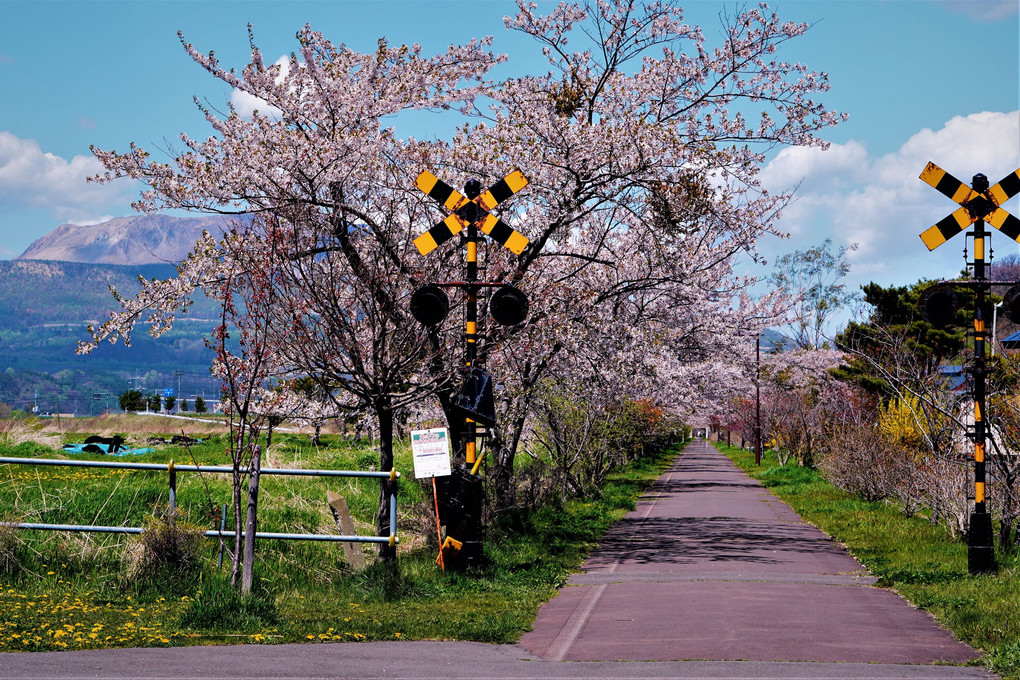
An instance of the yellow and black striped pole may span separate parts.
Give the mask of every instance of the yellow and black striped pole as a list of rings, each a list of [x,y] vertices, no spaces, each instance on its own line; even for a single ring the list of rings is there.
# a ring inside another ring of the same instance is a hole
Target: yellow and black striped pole
[[[466,299],[465,322],[465,367],[469,373],[477,361],[478,341],[478,242],[479,238],[477,222],[480,211],[476,209],[476,203],[467,203],[465,219],[467,223],[466,234]],[[480,564],[483,551],[481,517],[481,489],[472,495],[471,521],[464,528],[462,539],[462,561],[469,566]],[[469,417],[465,417],[464,440],[464,456],[465,464],[468,469],[476,469],[477,423]],[[481,183],[477,180],[470,180],[465,185],[465,194],[471,202],[481,194]]]
[[[986,241],[989,234],[985,229],[985,220],[981,217],[975,221],[973,234],[974,244],[974,277],[976,282],[975,293],[973,381],[974,411],[974,462],[975,470],[974,493],[975,502],[974,511],[971,515],[968,536],[968,566],[971,574],[993,572],[996,568],[991,517],[987,509],[985,488],[986,480],[985,454],[986,450],[986,360],[986,334],[985,315],[986,295],[989,285],[987,280],[985,262]],[[988,180],[982,173],[974,176],[972,183],[973,190],[979,194],[988,190]]]
[[[477,303],[478,281],[478,233],[476,220],[469,218],[466,239],[466,293],[467,297],[465,339],[465,364],[469,371],[474,365],[477,358],[477,320],[478,316]],[[476,456],[476,441],[477,431],[475,421],[466,417],[465,464],[470,467],[474,465]],[[476,180],[471,180],[465,186],[465,193],[469,200],[474,200],[481,192],[481,184]]]

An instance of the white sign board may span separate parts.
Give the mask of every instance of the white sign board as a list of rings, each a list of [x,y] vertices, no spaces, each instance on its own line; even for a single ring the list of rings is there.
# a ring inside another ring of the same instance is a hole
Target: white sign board
[[[450,446],[449,434],[447,428],[434,428],[434,429],[411,431],[411,441],[415,475],[417,479],[451,475]]]

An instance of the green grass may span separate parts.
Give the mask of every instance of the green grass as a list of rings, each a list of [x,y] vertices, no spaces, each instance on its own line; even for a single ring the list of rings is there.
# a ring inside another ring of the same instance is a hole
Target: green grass
[[[413,639],[452,639],[507,643],[529,629],[540,604],[553,595],[609,526],[632,508],[637,497],[661,472],[678,450],[636,463],[611,475],[598,499],[506,514],[486,529],[485,566],[471,573],[442,573],[435,563],[431,489],[414,478],[410,451],[399,448],[396,466],[402,473],[398,510],[401,545],[397,572],[378,562],[359,572],[352,571],[337,544],[261,540],[256,547],[256,585],[252,597],[242,598],[227,584],[229,559],[216,569],[217,542],[204,538],[200,544],[200,568],[143,579],[128,578],[128,558],[139,538],[113,535],[25,531],[17,533],[17,567],[0,575],[0,651],[78,649],[129,646],[159,646],[237,642],[255,643]],[[166,473],[7,465],[0,465],[0,519],[39,522],[142,526],[165,508],[168,498]],[[379,486],[374,480],[330,480],[266,476],[261,481],[259,531],[337,532],[325,500],[327,488],[345,496],[361,534],[372,533]],[[363,470],[378,463],[377,453],[365,442],[353,444],[325,436],[321,447],[310,447],[306,436],[278,436],[265,466]],[[216,511],[231,499],[228,476],[178,472],[177,503],[188,522],[206,529],[216,526]],[[190,450],[168,446],[130,461],[226,464],[223,439],[215,436]],[[53,450],[34,443],[0,448],[0,456],[54,456]],[[10,543],[0,534],[0,550]],[[365,546],[370,562],[375,551]]]
[[[932,613],[938,621],[965,642],[984,651],[983,663],[1005,678],[1020,679],[1020,560],[1017,555],[998,555],[999,569],[996,575],[971,576],[968,572],[966,543],[951,537],[946,527],[934,525],[924,516],[906,516],[895,506],[882,502],[866,502],[831,486],[815,470],[792,465],[780,466],[773,456],[764,456],[761,467],[754,466],[753,454],[733,447],[719,446],[735,463],[789,504],[804,518],[840,542],[879,579],[880,585],[892,587],[913,604]]]

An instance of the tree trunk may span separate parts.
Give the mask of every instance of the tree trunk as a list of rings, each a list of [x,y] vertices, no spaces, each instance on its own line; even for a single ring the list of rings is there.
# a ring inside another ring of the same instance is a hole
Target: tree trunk
[[[490,445],[494,462],[491,475],[491,481],[496,499],[496,512],[511,508],[516,503],[513,472],[515,453],[514,447],[506,447],[501,436],[493,436]],[[495,428],[492,433],[497,434]]]
[[[245,525],[245,536],[243,552],[241,591],[244,595],[250,594],[253,582],[254,551],[257,526],[257,509],[261,462],[261,447],[254,445],[249,476],[248,497]]]
[[[394,462],[393,455],[393,413],[389,399],[385,399],[375,403],[379,429],[380,471],[389,471],[393,469]],[[377,516],[377,535],[389,537],[390,533],[390,497],[397,494],[397,484],[395,480],[381,479],[378,511]],[[396,546],[381,543],[379,553],[381,559],[385,561],[396,561]]]
[[[231,428],[231,443],[230,447],[232,459],[232,497],[234,517],[234,548],[231,558],[231,575],[230,579],[231,585],[236,585],[240,575],[241,559],[243,544],[243,524],[241,508],[241,494],[242,476],[240,472],[241,462],[241,453],[244,449],[244,430],[237,432],[236,439],[232,425]]]

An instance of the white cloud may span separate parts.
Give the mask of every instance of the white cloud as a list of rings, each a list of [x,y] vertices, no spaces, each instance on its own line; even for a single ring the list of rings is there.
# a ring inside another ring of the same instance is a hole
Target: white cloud
[[[235,88],[231,94],[230,102],[236,112],[243,118],[250,118],[255,111],[272,119],[278,120],[282,114],[281,110],[271,105],[266,101],[245,91]],[[281,56],[274,64],[280,69],[275,81],[279,83],[283,82],[289,72],[290,62],[288,56]]]
[[[791,234],[792,240],[770,246],[775,252],[766,256],[818,245],[828,236],[838,245],[859,244],[859,249],[849,255],[853,268],[849,283],[855,287],[872,279],[884,285],[906,285],[920,279],[953,276],[965,266],[962,254],[966,239],[958,236],[929,254],[918,235],[958,207],[918,178],[928,161],[932,161],[968,185],[975,173],[985,173],[993,184],[1020,167],[1020,111],[1006,112],[983,112],[951,119],[939,130],[921,129],[897,151],[874,159],[861,144],[852,141],[842,145],[834,144],[826,151],[800,148],[783,150],[763,171],[762,180],[770,190],[781,191],[801,182],[795,203],[784,212],[779,227]],[[991,242],[998,256],[1017,252],[1017,244],[996,233]],[[1013,199],[1004,207],[1020,218],[1018,201]]]
[[[63,221],[96,219],[98,215],[108,212],[116,205],[127,207],[133,192],[129,182],[121,180],[105,185],[90,183],[85,179],[104,170],[95,157],[79,155],[69,160],[43,151],[35,141],[22,139],[6,131],[0,131],[0,210],[48,209],[55,218]]]
[[[769,164],[763,174],[763,179],[768,185],[777,189],[781,187],[791,187],[800,184],[802,190],[809,191],[836,183],[843,185],[859,180],[868,162],[867,152],[863,145],[854,140],[845,145],[831,145],[829,149],[824,151],[811,147],[789,147],[782,150],[774,161]]]
[[[1020,8],[1016,0],[942,0],[942,4],[955,11],[961,11],[978,20],[991,21],[998,21],[1017,14]]]
[[[257,111],[261,114],[277,120],[282,112],[277,108],[272,106],[262,99],[242,90],[236,88],[232,91],[230,102],[236,112],[243,118],[251,118],[254,112]]]

